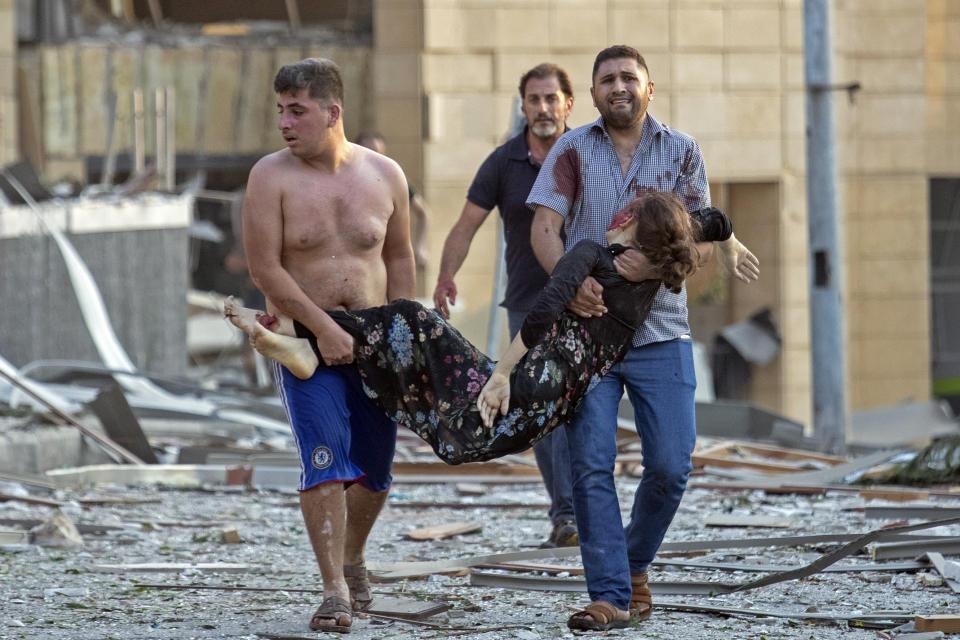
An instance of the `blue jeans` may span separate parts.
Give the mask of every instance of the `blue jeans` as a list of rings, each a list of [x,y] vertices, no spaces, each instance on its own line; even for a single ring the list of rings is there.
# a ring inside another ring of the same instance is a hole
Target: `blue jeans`
[[[630,575],[643,573],[652,561],[679,506],[692,465],[691,458],[695,443],[695,378],[691,339],[685,338],[630,349],[623,361],[614,367],[584,399],[575,419],[566,429],[573,475],[573,491],[582,558],[591,601],[605,600],[621,609],[627,609],[631,595]],[[642,439],[643,475],[634,497],[630,523],[624,529],[613,474],[616,455],[617,410],[624,387],[634,408],[637,433]]]
[[[567,441],[566,430],[559,427],[533,446],[536,461],[551,503],[549,514],[551,522],[555,525],[567,520],[575,520],[574,511],[571,469]],[[509,331],[512,340],[519,332],[527,312],[507,310]]]

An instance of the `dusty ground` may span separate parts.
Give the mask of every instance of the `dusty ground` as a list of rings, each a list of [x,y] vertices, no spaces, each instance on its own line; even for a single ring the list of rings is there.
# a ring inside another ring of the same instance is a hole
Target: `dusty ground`
[[[292,591],[321,587],[293,493],[215,492],[113,487],[109,492],[157,502],[122,506],[82,506],[75,501],[91,493],[62,491],[52,497],[71,502],[64,510],[77,522],[124,527],[101,535],[86,534],[84,548],[71,551],[34,547],[0,553],[0,638],[98,639],[171,638],[299,638],[340,637],[311,633],[306,625],[319,596]],[[582,594],[516,591],[470,586],[468,577],[436,577],[375,585],[375,592],[450,603],[451,610],[428,619],[436,628],[376,619],[357,620],[351,638],[401,638],[543,639],[576,637],[564,625],[569,613],[587,600]],[[515,551],[534,547],[548,528],[545,508],[411,509],[388,505],[372,535],[368,559],[394,562]],[[693,490],[685,498],[667,540],[711,539],[867,531],[887,524],[851,510],[864,504],[855,494],[803,497]],[[797,582],[786,582],[742,594],[718,596],[661,596],[660,600],[801,613],[811,607],[842,616],[881,610],[927,613],[957,612],[957,596],[945,586],[925,586],[915,573],[825,573]],[[777,639],[878,638],[878,631],[852,628],[841,622],[812,623],[773,618],[734,617],[659,611],[639,628],[610,632],[608,637],[705,639],[710,638]],[[797,565],[836,547],[730,550],[707,554],[695,560]],[[719,512],[785,516],[796,522],[791,530],[704,528],[704,517]],[[242,563],[250,566],[240,573],[190,570],[180,573],[102,572],[97,565],[145,563]],[[483,532],[442,541],[416,542],[403,539],[404,532],[424,526],[464,520],[482,522]],[[451,485],[397,485],[390,501],[464,502]],[[475,500],[545,505],[546,496],[538,484],[496,488],[490,495]],[[759,574],[655,570],[654,580],[743,581]],[[157,590],[139,584],[222,585],[276,588],[280,591]],[[0,502],[0,519],[44,518],[51,508]],[[236,525],[244,543],[224,545],[219,534],[222,524]],[[623,504],[631,497],[637,481],[619,480]],[[940,528],[933,533],[958,535],[960,528]],[[844,563],[870,561],[865,555]],[[176,522],[193,526],[164,526]]]

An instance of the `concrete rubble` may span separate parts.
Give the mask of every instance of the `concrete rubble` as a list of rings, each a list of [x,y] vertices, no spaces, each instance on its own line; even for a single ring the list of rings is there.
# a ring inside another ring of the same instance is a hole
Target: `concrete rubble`
[[[194,378],[163,387],[136,372],[113,337],[100,325],[101,354],[120,386],[92,386],[89,376],[72,385],[69,372],[55,384],[30,378],[6,362],[0,404],[0,596],[5,603],[0,638],[318,638],[305,626],[323,590],[294,492],[299,465],[280,406],[268,389],[252,390],[243,385],[237,349],[226,347],[218,366],[192,372]],[[693,460],[697,469],[651,574],[656,614],[638,628],[606,634],[615,637],[855,639],[952,632],[957,608],[960,494],[952,485],[902,486],[851,485],[855,479],[870,482],[916,456],[925,425],[911,424],[909,447],[859,451],[854,460],[815,453],[798,424],[727,405],[721,420],[707,420]],[[538,549],[549,529],[547,497],[530,452],[486,463],[450,467],[436,460],[422,441],[401,429],[394,465],[395,484],[368,546],[368,565],[376,577],[374,610],[356,622],[351,636],[360,639],[466,637],[483,640],[573,638],[565,620],[587,601],[577,549]],[[622,505],[629,505],[644,468],[638,440],[628,427],[619,437],[618,486]],[[733,415],[752,415],[750,429],[730,423]],[[953,418],[929,422],[940,436]],[[26,387],[36,402],[23,404]],[[157,464],[137,464],[149,454]]]
[[[72,470],[4,482],[0,507],[0,529],[34,533],[0,546],[0,597],[5,603],[0,638],[320,638],[305,627],[322,589],[292,486],[263,488],[246,475],[243,484],[226,484],[226,475],[202,473],[198,482],[180,483],[171,468],[155,464],[155,474],[127,486],[120,473],[108,481],[56,485]],[[867,499],[853,486],[836,483],[820,492],[806,494],[757,489],[690,488],[651,575],[658,611],[638,628],[612,632],[604,637],[761,638],[878,638],[942,637],[933,625],[951,626],[958,608],[956,555],[915,553],[909,558],[876,560],[871,552],[883,544],[933,544],[960,539],[960,494],[947,487],[928,487],[928,498],[909,502]],[[429,462],[412,439],[401,437],[399,459],[406,464],[370,540],[368,563],[380,577],[373,589],[383,608],[356,622],[350,637],[361,639],[467,637],[483,640],[573,638],[564,621],[574,609],[587,603],[576,549],[541,550],[536,547],[549,529],[546,494],[536,475],[506,475],[508,467],[530,468],[515,459],[489,473],[465,473],[465,468],[449,467],[446,478],[424,483],[406,472]],[[868,543],[808,575],[744,591],[723,593],[725,587],[814,565],[850,546],[857,536],[889,526],[921,525],[937,518],[953,523]],[[42,545],[38,532],[54,523],[83,544],[69,549]],[[622,504],[628,504],[639,480],[634,465],[623,464],[618,481]],[[705,441],[700,448],[712,452],[737,450],[729,441]],[[724,478],[700,472],[691,483],[722,483]],[[753,458],[759,450],[743,442],[739,452]],[[446,563],[455,569],[420,571],[420,567]],[[814,468],[823,462],[811,453]]]

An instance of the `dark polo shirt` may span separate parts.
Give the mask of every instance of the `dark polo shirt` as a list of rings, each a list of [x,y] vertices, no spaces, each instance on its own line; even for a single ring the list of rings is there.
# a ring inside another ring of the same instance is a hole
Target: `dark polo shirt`
[[[505,237],[505,258],[507,274],[506,296],[500,305],[512,311],[529,311],[549,277],[535,257],[530,241],[530,231],[534,213],[526,205],[526,200],[539,172],[540,166],[530,159],[525,127],[520,134],[508,140],[489,155],[479,169],[468,191],[467,200],[486,210],[498,209],[503,222]]]

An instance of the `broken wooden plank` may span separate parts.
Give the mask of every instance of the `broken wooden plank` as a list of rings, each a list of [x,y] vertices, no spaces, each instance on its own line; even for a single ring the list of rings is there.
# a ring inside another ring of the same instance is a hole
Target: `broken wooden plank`
[[[692,458],[693,465],[699,467],[708,466],[751,469],[757,471],[776,473],[792,473],[842,464],[847,459],[837,456],[829,456],[822,454],[767,445],[756,445],[749,443],[728,441],[693,453]]]
[[[409,620],[423,620],[437,614],[445,612],[451,609],[451,605],[447,603],[417,600],[409,598],[401,598],[385,596],[376,596],[371,607],[367,612],[376,615],[387,616]]]
[[[250,25],[245,23],[237,23],[218,22],[214,23],[204,23],[201,28],[201,33],[206,36],[244,36],[249,34],[250,30]]]
[[[875,500],[902,501],[925,500],[930,498],[930,491],[922,490],[911,491],[902,489],[896,490],[889,490],[881,488],[861,489],[858,495],[866,501]]]
[[[56,501],[43,499],[30,496],[22,496],[0,493],[0,502],[8,501],[15,502],[20,502],[37,506],[63,507],[64,503]]]
[[[466,522],[454,522],[452,523],[422,528],[411,531],[404,534],[405,538],[413,540],[433,540],[446,538],[461,534],[470,533],[476,533],[482,531],[482,525],[478,523]]]
[[[750,515],[720,514],[715,514],[708,517],[704,522],[704,526],[719,527],[756,527],[779,528],[789,528],[794,526],[794,520],[780,516]]]
[[[455,484],[455,489],[459,495],[472,496],[477,496],[486,495],[488,488],[481,484],[477,483],[472,483],[463,482]]]
[[[923,632],[936,631],[940,631],[944,633],[960,633],[960,616],[944,614],[942,615],[917,615],[914,619],[914,625],[917,630]]]
[[[820,486],[830,483],[842,483],[848,476],[887,461],[902,453],[904,450],[890,450],[868,454],[845,463],[814,471],[791,473],[763,478],[758,478],[748,484],[735,482],[726,483],[714,482],[709,488],[741,488],[748,487],[761,490],[771,490],[787,486],[791,487]],[[689,488],[703,487],[701,483],[691,484]],[[858,487],[851,490],[858,490],[863,487]]]

